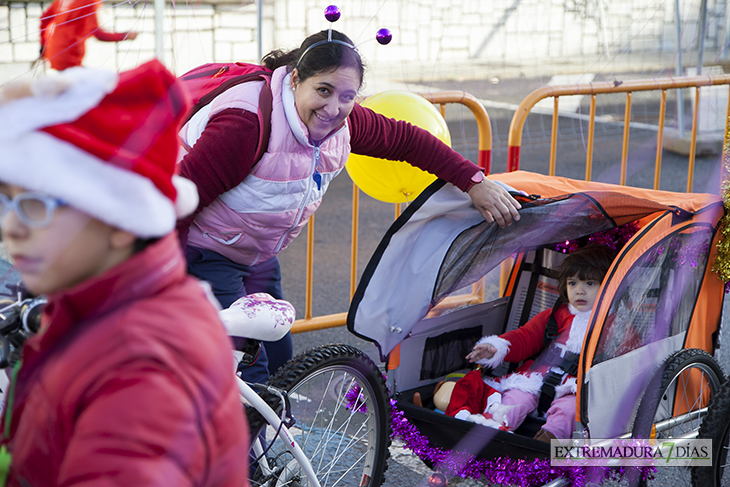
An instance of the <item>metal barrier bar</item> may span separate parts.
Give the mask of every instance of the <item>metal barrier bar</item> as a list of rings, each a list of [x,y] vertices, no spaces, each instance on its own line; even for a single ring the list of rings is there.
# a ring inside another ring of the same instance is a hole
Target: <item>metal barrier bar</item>
[[[511,121],[508,139],[507,171],[519,170],[520,151],[523,131],[527,116],[535,105],[542,99],[552,97],[556,99],[553,115],[553,132],[551,142],[551,158],[550,175],[554,174],[552,159],[553,145],[556,145],[557,135],[555,131],[557,124],[557,100],[560,96],[591,95],[591,112],[589,118],[589,136],[586,163],[586,180],[590,180],[593,148],[593,132],[595,124],[595,97],[599,94],[624,93],[630,94],[636,92],[662,90],[662,100],[660,110],[657,156],[655,163],[655,189],[658,189],[661,166],[661,156],[666,108],[666,90],[672,89],[695,88],[696,94],[695,112],[693,116],[689,174],[687,189],[691,192],[695,157],[699,99],[700,88],[704,86],[730,85],[730,75],[701,76],[627,81],[601,82],[579,85],[544,86],[530,93],[519,105]],[[627,130],[625,126],[624,137],[624,144],[628,144]],[[627,107],[627,117],[625,124],[629,124]]]
[[[660,178],[663,147],[663,137],[665,121],[667,90],[662,90],[659,120],[659,125],[657,139],[657,150],[655,162],[655,167],[654,188],[652,189],[658,190],[660,185]]]
[[[698,125],[698,116],[700,100],[700,90],[697,86],[695,96],[695,101],[693,115],[690,150],[688,170],[687,187],[686,193],[690,193],[692,190],[694,169],[695,165],[696,144]]]
[[[595,126],[594,119],[595,121],[596,103],[597,99],[595,94],[592,94],[591,98],[590,111],[590,118],[591,122],[589,128],[587,151],[586,160],[586,167],[585,180],[590,182],[592,174],[592,163],[594,142],[595,130]]]
[[[555,176],[556,159],[557,145],[557,138],[559,115],[559,97],[554,97],[554,106],[552,123],[551,144],[550,157],[549,176]]]
[[[305,303],[305,320],[308,320],[312,318],[312,302],[311,298],[313,286],[312,287],[313,279],[313,264],[314,220],[314,214],[312,214],[309,219],[307,226],[308,227],[307,236],[307,251],[306,274],[306,295],[308,298]]]
[[[629,134],[631,111],[632,93],[626,93],[626,100],[624,126],[621,166],[620,185],[625,186],[626,182],[628,158],[628,150]]]
[[[486,170],[486,174],[490,173],[492,140],[491,126],[488,114],[482,104],[471,94],[459,91],[420,94],[431,103],[440,105],[440,111],[443,117],[445,113],[445,105],[451,103],[459,103],[468,107],[476,118],[478,129],[478,165]],[[305,317],[294,322],[291,333],[300,333],[342,326],[346,324],[347,313],[338,313],[314,317],[312,315],[313,263],[314,231],[314,214],[309,219],[307,234],[306,292],[305,303]],[[357,262],[359,207],[359,189],[353,183],[352,240],[350,261],[350,296],[354,294],[357,283]],[[445,306],[451,306],[461,304],[482,302],[484,290],[482,285],[478,283],[472,286],[472,293],[458,296],[445,300]],[[401,210],[401,204],[395,204],[395,218],[399,217]]]
[[[440,104],[443,116],[445,104],[452,103],[459,103],[469,108],[477,121],[478,129],[478,159],[477,164],[481,167],[485,169],[487,174],[490,174],[491,164],[492,134],[490,120],[485,108],[478,99],[469,93],[456,91],[443,92],[419,94],[434,104]]]
[[[359,219],[359,196],[360,192],[357,186],[353,183],[352,202],[353,206],[352,211],[351,258],[350,289],[350,300],[353,297],[357,286],[357,257],[358,241]]]

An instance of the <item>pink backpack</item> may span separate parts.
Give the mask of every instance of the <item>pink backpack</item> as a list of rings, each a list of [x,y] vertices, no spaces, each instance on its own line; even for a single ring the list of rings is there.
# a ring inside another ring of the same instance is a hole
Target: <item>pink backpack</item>
[[[271,127],[272,95],[270,84],[272,72],[263,66],[247,63],[208,63],[192,69],[178,78],[192,99],[193,105],[184,119],[184,124],[203,107],[229,88],[248,81],[264,81],[264,85],[261,91],[258,108],[259,132],[258,148],[254,160],[258,161],[267,150]]]

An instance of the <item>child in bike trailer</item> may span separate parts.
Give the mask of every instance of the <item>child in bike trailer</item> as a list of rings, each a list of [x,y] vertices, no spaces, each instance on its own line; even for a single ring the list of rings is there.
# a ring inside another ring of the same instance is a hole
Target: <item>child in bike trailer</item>
[[[29,292],[49,298],[39,333],[27,341],[13,371],[0,433],[0,481],[10,486],[101,485],[151,486],[247,486],[247,429],[236,387],[230,340],[206,291],[197,280],[186,275],[186,263],[174,231],[176,218],[193,210],[198,203],[193,183],[174,175],[179,124],[187,102],[174,76],[155,60],[121,74],[77,67],[4,90],[0,110],[0,211],[2,240]]]
[[[568,255],[560,266],[558,278],[559,297],[553,309],[545,310],[517,329],[498,336],[494,335],[483,337],[466,357],[470,361],[491,368],[497,367],[504,362],[522,363],[515,372],[492,384],[501,394],[501,400],[493,395],[495,389],[485,384],[471,384],[485,396],[493,396],[487,401],[486,410],[470,410],[469,401],[455,386],[448,413],[460,419],[471,419],[482,424],[512,432],[523,423],[527,415],[535,411],[545,416],[545,423],[534,438],[547,442],[556,438],[570,438],[574,425],[578,362],[592,309],[602,281],[613,259],[612,250],[596,244],[591,244]],[[463,400],[463,407],[454,409],[454,403]],[[480,418],[467,418],[473,413],[479,414]]]

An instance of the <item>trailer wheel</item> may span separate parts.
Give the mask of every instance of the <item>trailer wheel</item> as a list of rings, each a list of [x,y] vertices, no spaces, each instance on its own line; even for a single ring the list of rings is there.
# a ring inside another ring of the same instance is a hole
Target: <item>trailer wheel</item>
[[[671,355],[652,377],[640,403],[632,432],[633,438],[667,438],[678,437],[697,432],[707,412],[707,407],[711,399],[717,395],[724,380],[724,375],[722,369],[714,358],[704,350],[696,349],[683,349]]]
[[[730,382],[725,382],[721,389],[711,402],[699,432],[699,439],[712,439],[712,467],[692,467],[692,485],[696,487],[718,487],[724,485],[730,485],[730,457],[728,453],[730,446]]]

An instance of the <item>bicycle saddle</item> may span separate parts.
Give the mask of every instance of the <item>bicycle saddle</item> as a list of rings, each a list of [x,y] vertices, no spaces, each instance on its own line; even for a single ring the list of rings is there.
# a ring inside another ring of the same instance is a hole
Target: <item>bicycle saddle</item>
[[[295,318],[295,311],[292,304],[284,300],[278,300],[266,293],[255,293],[240,298],[229,307],[218,313],[230,337],[266,341],[276,341],[284,337],[291,328]]]

